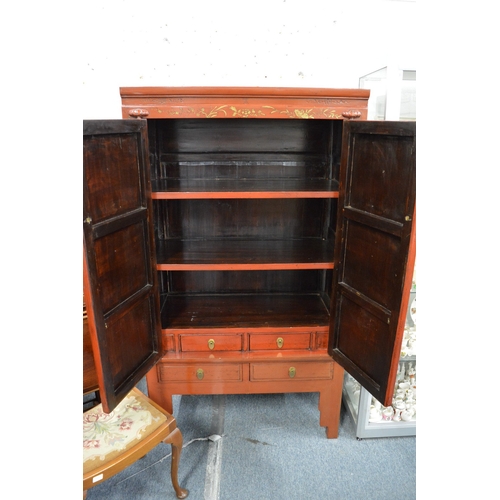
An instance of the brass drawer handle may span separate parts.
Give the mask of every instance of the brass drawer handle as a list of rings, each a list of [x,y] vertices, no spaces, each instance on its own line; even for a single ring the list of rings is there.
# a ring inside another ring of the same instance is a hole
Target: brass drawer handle
[[[213,350],[215,346],[215,340],[213,339],[209,339],[208,342],[208,348],[211,350]]]
[[[295,367],[290,367],[288,373],[290,378],[294,378],[296,373],[296,371]]]
[[[276,343],[277,343],[277,347],[281,349],[283,347],[284,343],[284,339],[282,337],[278,337],[280,338],[277,338]]]
[[[204,377],[204,370],[200,368],[196,371],[196,375],[199,380],[202,380]]]

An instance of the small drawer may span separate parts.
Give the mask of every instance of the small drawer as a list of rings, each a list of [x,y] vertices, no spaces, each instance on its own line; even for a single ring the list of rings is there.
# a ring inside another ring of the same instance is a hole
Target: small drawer
[[[250,381],[295,380],[308,380],[329,379],[333,379],[333,362],[297,362],[291,361],[287,363],[281,362],[251,363],[250,368]]]
[[[180,350],[183,352],[204,352],[227,351],[242,351],[242,334],[222,335],[188,334],[182,334],[179,336],[180,340]]]
[[[182,364],[172,364],[160,363],[158,366],[158,377],[161,382],[198,382],[202,383],[207,382],[211,383],[216,382],[241,382],[243,378],[243,374],[242,365],[238,363],[204,363]]]
[[[285,333],[283,334],[250,334],[249,339],[249,346],[250,350],[283,350],[306,349],[310,349],[311,337],[310,333]]]

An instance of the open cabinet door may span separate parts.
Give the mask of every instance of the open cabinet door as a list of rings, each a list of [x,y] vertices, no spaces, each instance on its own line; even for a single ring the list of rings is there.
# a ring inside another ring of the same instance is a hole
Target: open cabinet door
[[[332,296],[329,354],[384,405],[391,404],[399,359],[415,257],[415,225],[416,169],[415,150],[416,122],[371,122],[348,122],[344,124],[340,181],[340,191],[334,266],[334,288]]]
[[[105,412],[110,412],[155,364],[160,357],[161,335],[159,300],[156,281],[154,243],[151,216],[151,195],[147,141],[147,122],[139,120],[83,121],[83,211],[84,257],[84,294],[87,307],[89,326],[102,404]]]

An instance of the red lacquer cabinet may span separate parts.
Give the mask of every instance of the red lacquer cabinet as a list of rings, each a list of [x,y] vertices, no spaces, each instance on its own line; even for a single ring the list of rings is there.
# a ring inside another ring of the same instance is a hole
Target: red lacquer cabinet
[[[415,123],[366,121],[368,91],[335,89],[233,88],[121,88],[123,120],[84,122],[84,220],[87,304],[92,303],[89,324],[93,328],[102,384],[108,384],[110,408],[116,395],[128,390],[147,372],[149,396],[171,413],[173,394],[221,394],[303,392],[319,392],[320,425],[326,427],[328,438],[337,438],[344,367],[383,403],[391,399],[397,368],[415,252]]]

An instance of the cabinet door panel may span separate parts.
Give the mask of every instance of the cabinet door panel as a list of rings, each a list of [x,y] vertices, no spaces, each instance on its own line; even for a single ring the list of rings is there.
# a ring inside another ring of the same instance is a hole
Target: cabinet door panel
[[[118,120],[84,121],[83,142],[84,205],[83,209],[84,249],[84,290],[88,313],[91,338],[103,407],[109,413],[154,365],[160,357],[161,334],[159,300],[156,281],[153,235],[151,220],[151,200],[147,148],[146,122]]]
[[[415,255],[415,122],[347,122],[344,128],[337,235],[334,262],[334,287],[332,299],[329,351],[333,358],[353,376],[372,394],[385,405],[391,401],[399,357]]]

